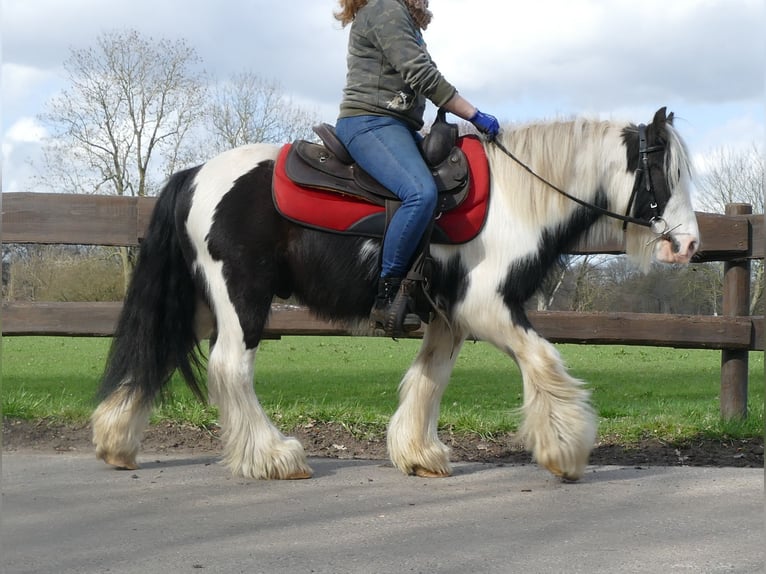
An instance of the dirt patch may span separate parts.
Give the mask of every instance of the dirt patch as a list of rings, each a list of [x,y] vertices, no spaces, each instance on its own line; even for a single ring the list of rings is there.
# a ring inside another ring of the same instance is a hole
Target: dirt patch
[[[706,438],[696,438],[673,444],[650,438],[630,445],[608,437],[599,443],[591,454],[590,463],[594,465],[613,465],[636,466],[642,465],[740,467],[762,468],[764,464],[764,439],[713,440]],[[90,426],[67,425],[43,420],[33,421],[3,418],[3,451],[67,452],[72,451],[92,452]],[[340,424],[311,423],[294,429],[290,434],[301,441],[309,456],[379,460],[386,458],[385,437],[353,431]],[[222,452],[218,428],[206,429],[172,423],[162,423],[149,426],[142,442],[142,453],[215,454]],[[514,435],[504,435],[486,441],[480,437],[442,433],[441,440],[452,448],[452,461],[492,462],[497,463],[531,463],[531,457],[519,444]]]

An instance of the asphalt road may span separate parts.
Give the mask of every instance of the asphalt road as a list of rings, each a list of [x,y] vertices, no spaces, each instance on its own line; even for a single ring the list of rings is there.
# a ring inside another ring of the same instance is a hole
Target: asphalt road
[[[668,467],[591,467],[579,484],[563,483],[535,465],[457,464],[454,477],[430,480],[404,476],[380,461],[312,459],[315,477],[306,481],[284,482],[250,481],[234,478],[212,457],[183,458],[160,456],[137,471],[113,471],[87,454],[52,455],[9,453],[2,458],[2,563],[7,574],[163,573],[430,573],[748,573],[764,572],[764,472],[759,469]]]

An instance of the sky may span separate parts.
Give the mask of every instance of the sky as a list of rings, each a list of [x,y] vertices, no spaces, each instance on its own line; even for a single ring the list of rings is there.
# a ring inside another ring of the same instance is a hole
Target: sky
[[[648,123],[662,105],[675,113],[677,126],[701,172],[716,151],[763,147],[765,135],[764,72],[766,65],[766,8],[764,0],[430,0],[434,18],[425,35],[428,48],[443,75],[474,105],[502,120],[513,123],[580,116]],[[90,47],[104,32],[133,29],[150,38],[185,39],[202,60],[207,73],[218,81],[247,70],[276,83],[293,102],[334,124],[345,77],[345,54],[348,32],[333,17],[338,1],[334,0],[27,0],[0,0],[2,31],[2,191],[35,191],[31,178],[46,130],[39,117],[50,100],[68,85],[62,65],[73,49]],[[429,108],[427,119],[436,114]]]

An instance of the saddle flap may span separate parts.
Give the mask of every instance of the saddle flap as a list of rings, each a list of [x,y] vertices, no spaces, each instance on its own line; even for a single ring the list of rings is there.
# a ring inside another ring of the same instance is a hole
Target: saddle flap
[[[438,210],[443,212],[453,209],[462,203],[467,195],[469,187],[469,164],[465,154],[458,146],[453,146],[448,155],[441,163],[432,169],[432,173],[439,191]]]
[[[341,161],[323,145],[302,140],[298,140],[293,143],[292,150],[306,166],[323,174],[337,178],[349,180],[353,180],[353,173],[350,165]],[[295,176],[298,177],[302,172],[300,172]],[[291,175],[290,170],[287,175]],[[292,166],[296,169],[297,165]]]
[[[380,184],[355,164],[350,165],[341,161],[324,146],[298,139],[291,147],[286,159],[285,170],[288,177],[294,182],[302,186],[327,190],[333,190],[351,195],[359,196],[373,203],[382,205],[386,199],[393,200],[398,199],[395,195]]]

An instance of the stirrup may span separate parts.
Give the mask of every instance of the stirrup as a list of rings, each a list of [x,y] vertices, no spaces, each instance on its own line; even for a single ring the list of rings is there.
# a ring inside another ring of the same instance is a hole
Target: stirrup
[[[404,280],[401,285],[394,299],[389,308],[384,325],[384,332],[386,336],[392,337],[405,335],[420,328],[421,324],[420,317],[411,311],[412,305],[412,300],[410,294],[413,284],[411,281]]]
[[[381,331],[384,335],[394,338],[405,335],[420,328],[421,324],[421,319],[419,315],[413,312],[414,304],[412,295],[417,286],[415,281],[397,279],[383,292],[379,292],[378,301],[370,313],[371,326],[374,331]]]

